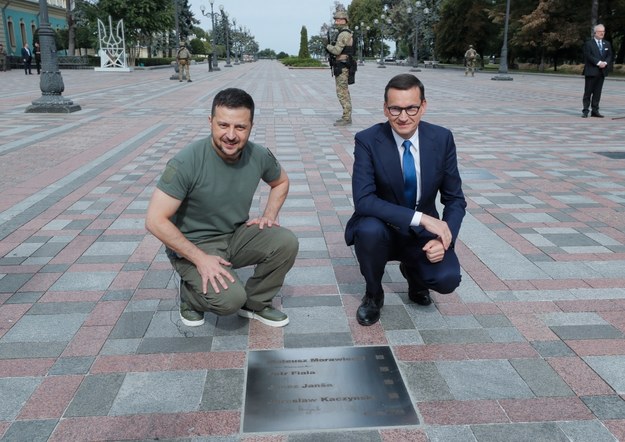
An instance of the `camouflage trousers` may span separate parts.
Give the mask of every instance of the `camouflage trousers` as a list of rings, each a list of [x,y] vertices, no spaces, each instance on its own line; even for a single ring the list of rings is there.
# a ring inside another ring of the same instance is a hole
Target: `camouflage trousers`
[[[344,120],[351,120],[352,109],[351,98],[350,93],[348,87],[348,76],[349,72],[348,68],[343,68],[340,75],[335,76],[336,92],[339,102],[343,109],[342,118]]]
[[[187,62],[183,64],[179,64],[178,77],[180,82],[183,80],[183,75],[187,80],[191,80],[190,74],[189,61],[185,61]],[[186,75],[184,75],[183,71],[186,71]]]
[[[467,60],[465,70],[465,76],[471,73],[472,76],[474,76],[475,68],[476,64],[475,60]]]

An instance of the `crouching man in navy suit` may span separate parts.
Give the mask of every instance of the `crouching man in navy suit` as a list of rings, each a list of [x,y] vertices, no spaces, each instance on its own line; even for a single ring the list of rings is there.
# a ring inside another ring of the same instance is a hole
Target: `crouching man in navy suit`
[[[384,97],[384,114],[389,121],[377,124],[356,134],[352,183],[355,211],[346,226],[345,237],[347,245],[353,245],[366,286],[366,291],[357,312],[357,320],[362,325],[368,326],[378,322],[384,301],[382,279],[387,261],[400,261],[400,270],[408,282],[409,299],[421,305],[431,305],[430,289],[447,295],[457,288],[461,280],[460,265],[453,247],[465,213],[466,203],[461,184],[453,135],[448,129],[421,121],[427,106],[423,83],[412,74],[401,74],[392,78],[386,86]],[[435,205],[438,193],[443,209],[441,218]]]

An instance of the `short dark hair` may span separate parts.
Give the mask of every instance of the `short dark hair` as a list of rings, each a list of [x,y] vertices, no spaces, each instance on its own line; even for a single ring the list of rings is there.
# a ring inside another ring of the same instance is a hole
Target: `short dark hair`
[[[215,114],[216,107],[224,107],[232,109],[237,108],[247,108],[250,112],[250,118],[253,123],[255,107],[253,99],[248,93],[241,89],[235,88],[227,88],[217,93],[213,100],[211,111],[211,115]]]
[[[425,89],[423,84],[415,75],[409,74],[400,74],[393,77],[388,83],[385,88],[384,97],[384,101],[387,102],[389,89],[408,90],[417,87],[419,88],[421,96],[421,100],[425,100]]]

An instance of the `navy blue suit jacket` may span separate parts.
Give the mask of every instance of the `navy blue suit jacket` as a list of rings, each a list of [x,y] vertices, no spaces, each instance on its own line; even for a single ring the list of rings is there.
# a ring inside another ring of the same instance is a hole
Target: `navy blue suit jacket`
[[[593,77],[601,75],[607,78],[612,61],[612,49],[611,44],[607,41],[603,39],[603,51],[600,51],[595,39],[591,38],[590,40],[587,40],[583,47],[584,61],[585,62],[583,71],[583,75]],[[605,68],[599,68],[597,65],[600,61],[604,61],[609,65]]]
[[[345,237],[347,245],[352,245],[354,241],[354,233],[360,217],[377,217],[403,234],[409,235],[411,228],[418,234],[431,234],[422,227],[409,227],[415,211],[404,206],[403,177],[399,155],[390,124],[386,122],[377,124],[356,134],[352,186],[355,211],[346,226]],[[452,243],[457,238],[466,207],[466,203],[461,186],[461,180],[457,164],[456,147],[451,131],[443,127],[421,121],[418,128],[421,176],[420,180],[421,194],[417,210],[436,218],[441,218],[436,207],[436,199],[439,192],[443,210],[442,219],[447,222],[453,237]]]

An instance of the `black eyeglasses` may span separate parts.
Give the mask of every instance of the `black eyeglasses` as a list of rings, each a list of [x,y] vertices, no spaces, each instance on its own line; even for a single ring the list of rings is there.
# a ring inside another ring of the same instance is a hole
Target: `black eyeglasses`
[[[387,106],[389,113],[393,116],[397,117],[401,115],[402,111],[405,111],[408,116],[413,116],[417,115],[421,107],[422,106],[413,105],[411,106],[406,107],[392,106]]]

